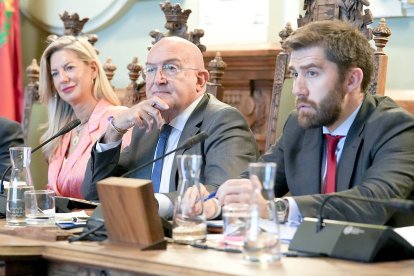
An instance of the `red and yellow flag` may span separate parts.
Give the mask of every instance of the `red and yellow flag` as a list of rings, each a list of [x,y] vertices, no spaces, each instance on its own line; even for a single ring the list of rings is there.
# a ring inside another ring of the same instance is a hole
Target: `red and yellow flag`
[[[0,0],[0,116],[6,117],[10,119],[20,121],[22,112],[23,92],[22,76],[21,67],[20,28],[19,5],[18,0]]]

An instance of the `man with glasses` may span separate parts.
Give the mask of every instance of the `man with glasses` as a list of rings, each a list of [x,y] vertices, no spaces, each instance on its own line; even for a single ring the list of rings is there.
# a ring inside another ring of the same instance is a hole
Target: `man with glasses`
[[[236,109],[219,101],[212,95],[205,93],[209,72],[205,69],[201,51],[192,43],[179,37],[168,37],[162,39],[152,47],[148,54],[145,70],[145,75],[147,99],[109,119],[109,126],[105,134],[93,149],[82,190],[86,199],[97,199],[96,182],[110,176],[118,176],[158,157],[160,152],[165,153],[175,149],[190,137],[204,131],[209,135],[206,140],[188,149],[176,151],[176,154],[197,154],[202,156],[202,164],[200,180],[211,191],[216,190],[221,183],[228,179],[237,177],[248,164],[256,160],[258,153],[254,137],[241,113]],[[160,170],[158,161],[133,173],[130,177],[153,180],[155,196],[159,204],[159,214],[164,217],[171,217],[178,183],[178,173],[173,154],[163,158]],[[134,131],[130,147],[120,153],[120,140],[127,131]],[[166,144],[165,149],[161,150],[161,142],[164,137]]]

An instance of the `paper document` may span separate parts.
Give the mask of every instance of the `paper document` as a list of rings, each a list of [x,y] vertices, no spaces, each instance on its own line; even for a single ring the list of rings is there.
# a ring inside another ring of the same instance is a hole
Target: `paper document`
[[[285,224],[281,224],[279,225],[280,229],[280,237],[283,242],[288,243],[291,241],[298,227],[298,224],[291,224],[287,223]],[[260,219],[259,224],[260,228],[265,231],[268,232],[275,232],[275,230],[273,222],[269,220],[264,219]],[[210,227],[223,227],[223,221],[221,220],[210,220],[212,221],[207,221],[207,225]]]
[[[414,226],[407,226],[409,227],[394,228],[393,230],[402,237],[406,240],[412,245],[410,246],[414,246]]]
[[[294,224],[286,223],[285,224],[281,224],[279,225],[280,233],[280,239],[283,241],[281,242],[290,243],[298,227],[298,224]],[[260,219],[259,224],[260,228],[268,232],[275,232],[275,229],[273,221],[264,219]]]
[[[66,213],[56,213],[55,215],[55,219],[56,223],[75,222],[86,221],[89,217],[85,211],[83,209],[82,211]]]

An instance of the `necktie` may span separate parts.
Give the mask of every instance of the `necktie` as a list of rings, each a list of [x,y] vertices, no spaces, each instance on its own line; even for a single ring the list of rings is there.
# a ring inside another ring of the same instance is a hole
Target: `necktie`
[[[161,129],[161,130],[156,151],[156,155],[155,158],[158,158],[164,154],[165,152],[167,141],[172,129],[172,128],[169,124],[164,124]],[[158,193],[160,188],[160,184],[162,171],[163,163],[163,158],[154,163],[154,165],[151,179],[153,184],[155,194],[156,193]]]
[[[336,157],[336,151],[337,145],[340,139],[344,137],[344,136],[337,135],[339,136],[333,136],[329,134],[325,134],[325,138],[327,142],[327,164],[325,182],[325,188],[324,192],[325,194],[330,193],[332,193],[336,191],[336,164],[337,166]]]

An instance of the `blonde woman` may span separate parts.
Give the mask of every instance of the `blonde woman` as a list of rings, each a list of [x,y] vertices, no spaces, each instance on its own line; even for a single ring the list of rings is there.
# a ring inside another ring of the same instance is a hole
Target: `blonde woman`
[[[56,195],[69,197],[82,198],[81,187],[84,177],[87,163],[89,159],[92,146],[106,130],[109,124],[108,119],[123,109],[108,80],[99,61],[97,54],[94,48],[84,37],[62,36],[51,43],[43,53],[40,64],[40,84],[39,89],[41,102],[48,105],[48,127],[41,139],[45,140],[50,137],[66,124],[76,118],[81,119],[81,124],[70,132],[46,145],[42,150],[49,163],[47,188],[55,190]],[[126,134],[122,142],[122,148],[130,144],[130,135]]]

